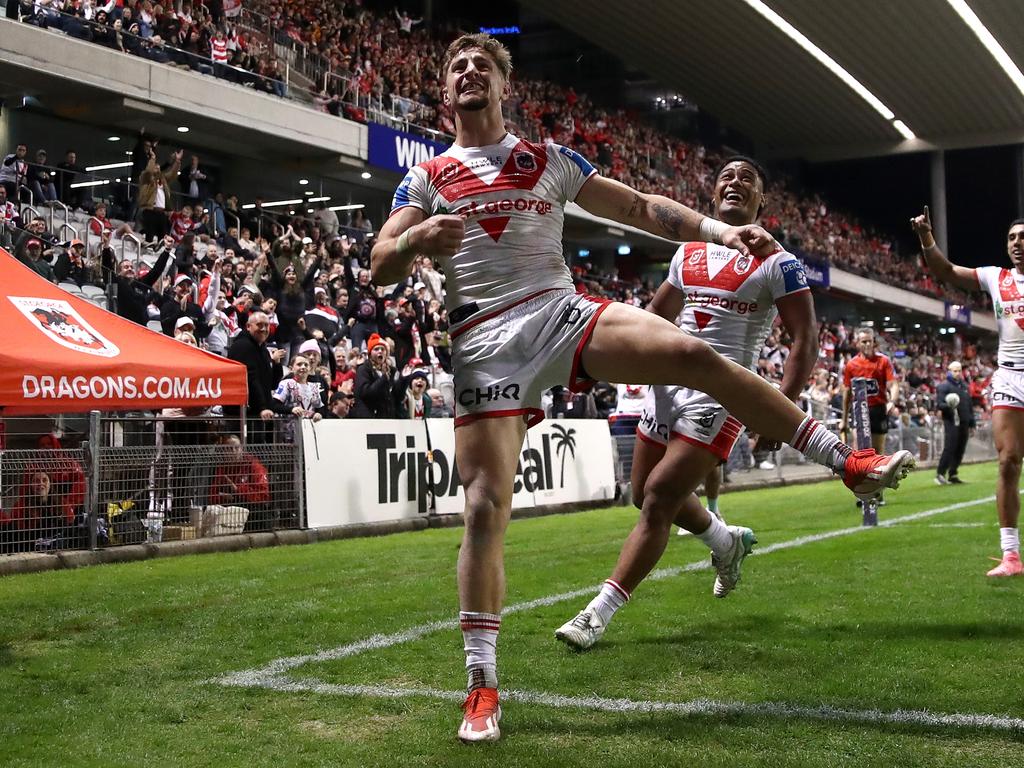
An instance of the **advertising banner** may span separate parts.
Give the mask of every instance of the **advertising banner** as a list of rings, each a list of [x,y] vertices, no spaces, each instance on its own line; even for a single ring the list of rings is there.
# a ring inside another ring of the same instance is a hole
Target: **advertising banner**
[[[427,161],[447,150],[447,145],[374,123],[368,123],[368,161],[372,165],[404,174],[411,168],[421,162]]]
[[[430,513],[430,490],[434,493],[437,514],[454,514],[463,512],[464,492],[454,457],[454,421],[450,419],[429,419],[432,464],[429,460],[424,420],[345,420],[303,421],[306,474],[307,521],[310,528],[417,518]],[[522,509],[545,505],[614,498],[615,487],[611,443],[607,422],[600,420],[546,420],[529,431],[521,451],[514,484],[513,509]]]

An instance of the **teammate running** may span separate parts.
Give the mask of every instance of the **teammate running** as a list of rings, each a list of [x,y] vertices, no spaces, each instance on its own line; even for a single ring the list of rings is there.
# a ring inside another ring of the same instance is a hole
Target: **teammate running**
[[[920,240],[927,266],[939,281],[971,291],[981,288],[991,296],[999,333],[998,368],[992,378],[992,425],[999,463],[996,497],[1002,555],[999,565],[986,572],[989,577],[1020,576],[1024,571],[1021,561],[1018,523],[1020,507],[1019,485],[1024,447],[1024,219],[1017,219],[1010,224],[1007,239],[1007,251],[1013,269],[991,266],[974,269],[955,265],[944,255],[934,240],[928,206],[921,215],[911,219],[911,224]]]
[[[579,613],[555,632],[557,638],[579,651],[590,647],[601,638],[610,620],[657,563],[665,549],[673,522],[692,532],[711,549],[716,573],[714,596],[727,597],[740,577],[740,565],[756,540],[750,528],[727,525],[700,504],[693,491],[728,456],[743,426],[724,407],[706,393],[680,386],[655,386],[649,391],[637,435],[632,476],[634,503],[641,508],[641,517],[624,544],[616,567],[595,598]],[[734,249],[702,243],[684,243],[673,257],[667,278],[647,309],[669,321],[679,317],[682,331],[709,344],[717,353],[753,371],[761,345],[778,313],[794,338],[793,348],[786,365],[781,390],[792,402],[798,398],[817,358],[817,328],[813,301],[800,260],[780,249],[768,257],[749,257]],[[765,204],[766,176],[761,166],[749,158],[739,156],[727,159],[717,172],[713,196],[717,218],[739,227],[756,221]]]
[[[882,485],[895,487],[914,462],[907,451],[888,458],[871,451],[855,453],[753,373],[715,353],[707,343],[680,333],[673,323],[634,307],[577,294],[562,254],[563,206],[572,199],[591,213],[679,241],[708,240],[737,249],[745,258],[766,257],[776,246],[760,226],[733,227],[701,215],[663,196],[642,194],[618,182],[601,177],[585,159],[565,146],[524,142],[505,130],[501,103],[510,96],[511,58],[502,43],[483,34],[461,36],[447,49],[444,65],[444,101],[456,114],[456,142],[448,151],[411,169],[395,193],[392,212],[372,251],[373,279],[380,285],[406,278],[417,254],[439,258],[446,274],[456,385],[456,457],[465,494],[465,530],[458,563],[459,600],[469,685],[459,737],[468,743],[499,738],[496,648],[505,588],[503,541],[510,514],[515,473],[526,429],[543,419],[540,401],[543,391],[559,383],[577,391],[596,380],[687,385],[708,392],[757,433],[793,443],[813,459],[834,469],[857,494],[872,494]]]

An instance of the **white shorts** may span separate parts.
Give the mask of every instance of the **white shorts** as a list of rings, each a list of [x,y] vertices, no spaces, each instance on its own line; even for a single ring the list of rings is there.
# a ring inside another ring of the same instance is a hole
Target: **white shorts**
[[[1024,410],[1024,370],[1018,370],[999,367],[992,376],[991,383],[991,396],[993,409],[1006,408]]]
[[[581,391],[593,383],[582,368],[580,357],[602,311],[611,302],[566,290],[551,290],[528,298],[514,305],[471,321],[453,334],[452,341],[457,427],[481,418],[521,415],[531,427],[543,420],[544,413],[540,406],[542,393],[555,385],[565,386],[574,391]]]
[[[678,386],[651,386],[645,400],[643,413],[636,432],[640,439],[663,446],[667,445],[669,439],[677,439],[705,449],[723,461],[727,460],[734,444],[743,428],[742,424],[728,413],[720,404],[707,394],[697,390]]]

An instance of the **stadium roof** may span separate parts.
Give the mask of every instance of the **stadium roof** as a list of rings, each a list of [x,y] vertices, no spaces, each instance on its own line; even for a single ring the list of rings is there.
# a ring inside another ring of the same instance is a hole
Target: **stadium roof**
[[[873,156],[898,152],[1024,142],[1024,95],[951,5],[964,0],[916,0],[853,2],[846,0],[715,0],[636,0],[628,5],[608,0],[523,0],[540,13],[636,66],[754,140],[760,154],[818,159]],[[751,3],[769,7],[857,79],[920,138],[905,141],[889,120],[752,7]],[[1019,34],[1021,11],[1020,0],[966,0],[971,8],[1017,66],[1024,67],[1024,39]]]

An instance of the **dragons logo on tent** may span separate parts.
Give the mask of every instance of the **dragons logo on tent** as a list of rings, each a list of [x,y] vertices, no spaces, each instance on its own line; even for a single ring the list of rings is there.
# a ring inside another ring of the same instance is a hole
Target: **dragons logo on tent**
[[[73,350],[102,357],[114,357],[120,353],[120,349],[91,326],[67,301],[29,297],[18,297],[10,296],[9,299],[38,330],[60,345]]]

